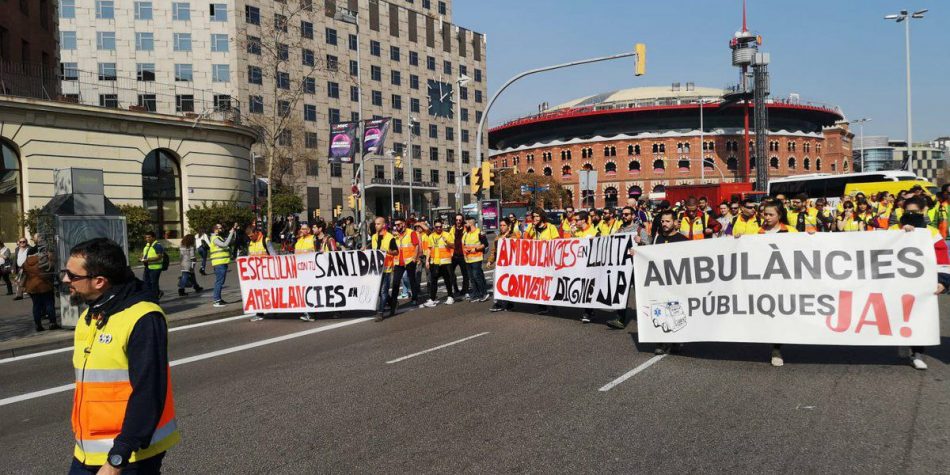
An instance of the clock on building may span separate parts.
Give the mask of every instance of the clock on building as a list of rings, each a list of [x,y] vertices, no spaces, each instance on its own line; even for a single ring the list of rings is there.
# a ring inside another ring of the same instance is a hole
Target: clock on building
[[[452,118],[454,102],[453,93],[453,88],[451,84],[440,81],[428,79],[428,96],[429,102],[428,113],[432,116],[447,118]]]

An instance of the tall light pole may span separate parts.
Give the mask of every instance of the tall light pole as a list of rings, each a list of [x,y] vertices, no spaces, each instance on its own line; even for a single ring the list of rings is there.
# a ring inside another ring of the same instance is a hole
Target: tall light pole
[[[461,124],[460,89],[472,79],[466,75],[462,74],[456,78],[455,100],[456,106],[456,119],[457,127],[455,132],[457,141],[457,154],[456,161],[458,165],[457,177],[456,182],[457,186],[456,197],[456,202],[459,209],[462,209],[462,188],[465,182],[462,178],[463,172],[461,156],[462,155]]]
[[[360,162],[357,173],[359,176],[360,206],[360,223],[357,229],[361,229],[368,224],[366,222],[365,181],[365,173],[364,160],[365,152],[362,147],[362,143],[364,135],[363,118],[361,69],[362,70],[359,22],[358,17],[358,13],[341,7],[336,12],[334,19],[355,25],[357,63],[358,111],[359,120],[357,126],[357,135],[360,146]],[[371,230],[367,229],[361,232],[361,243],[364,248],[367,244],[367,237]]]
[[[408,124],[409,128],[408,133],[407,148],[409,181],[409,213],[412,213],[414,205],[413,196],[413,185],[414,175],[412,165],[412,139],[414,127],[413,125],[418,119],[410,114],[408,116]]]
[[[866,146],[864,142],[864,135],[863,131],[864,123],[871,121],[871,119],[867,118],[861,118],[850,121],[853,123],[859,124],[860,134],[861,149],[860,153],[861,163],[861,171],[865,171],[865,152]]]
[[[700,136],[701,143],[699,148],[701,161],[701,184],[705,179],[705,156],[704,129],[703,108],[704,102],[704,98],[700,96],[699,101]]]
[[[894,20],[898,23],[905,22],[905,36],[906,100],[907,130],[907,150],[908,156],[906,168],[908,172],[913,172],[913,165],[912,161],[913,157],[912,131],[911,78],[910,35],[910,23],[912,19],[922,19],[928,10],[924,9],[909,14],[907,10],[901,10],[899,14],[891,14],[884,17],[887,20]]]

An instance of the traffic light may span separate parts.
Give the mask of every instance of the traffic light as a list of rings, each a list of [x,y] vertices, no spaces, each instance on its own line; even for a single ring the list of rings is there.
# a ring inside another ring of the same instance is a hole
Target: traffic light
[[[312,218],[316,221],[321,215],[321,210],[320,208],[316,208],[313,212],[313,214]]]
[[[395,202],[394,205],[394,211],[398,212],[397,213],[401,211],[401,203],[399,202]]]
[[[494,186],[493,177],[494,179],[494,173],[491,162],[485,161],[483,163],[482,161],[481,172],[482,188],[487,190]]]
[[[646,66],[646,45],[643,43],[636,43],[635,48],[636,55],[635,70],[635,76],[641,76],[645,74]]]
[[[348,205],[351,209],[355,209],[356,207],[356,196],[351,194],[348,198]]]
[[[479,167],[473,167],[470,172],[470,180],[471,190],[472,194],[476,194],[480,191],[481,187],[481,180],[479,176],[479,171],[480,171]]]
[[[334,218],[339,218],[342,214],[343,212],[342,205],[337,205],[336,207],[335,205],[333,212]]]
[[[402,165],[402,156],[400,155],[396,155],[394,161],[395,159],[395,168],[403,168]]]

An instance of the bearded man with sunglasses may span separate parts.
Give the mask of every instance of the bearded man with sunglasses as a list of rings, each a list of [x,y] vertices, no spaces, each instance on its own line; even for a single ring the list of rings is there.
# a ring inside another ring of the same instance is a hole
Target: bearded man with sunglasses
[[[85,301],[89,306],[80,316],[75,332],[73,361],[76,377],[76,390],[72,413],[72,423],[75,440],[74,457],[69,474],[117,474],[123,471],[138,473],[159,473],[165,452],[180,441],[175,415],[167,349],[167,324],[163,310],[154,301],[155,297],[132,272],[123,249],[112,240],[97,238],[79,244],[72,248],[60,280],[68,287],[71,297]]]

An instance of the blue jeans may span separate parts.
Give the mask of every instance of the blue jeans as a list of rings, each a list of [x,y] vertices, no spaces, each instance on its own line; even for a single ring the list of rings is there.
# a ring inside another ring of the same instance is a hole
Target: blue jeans
[[[208,250],[202,246],[197,247],[197,253],[201,258],[200,270],[203,271],[206,269],[206,265],[208,257]]]
[[[484,297],[487,292],[487,285],[481,261],[477,262],[466,264],[472,285],[473,290],[470,296],[472,300]]]
[[[159,269],[151,269],[145,268],[143,271],[143,275],[142,280],[143,280],[145,289],[149,291],[154,296],[157,298],[160,290],[159,285],[159,279],[162,271]]]
[[[228,264],[222,264],[213,267],[215,278],[214,288],[213,293],[213,301],[218,301],[222,300],[221,295],[222,289],[224,285],[228,270]]]
[[[47,317],[51,324],[56,324],[56,317],[54,293],[55,292],[51,291],[50,292],[38,294],[31,294],[33,315],[34,321],[36,326],[39,327],[43,316]]]
[[[391,283],[392,273],[384,272],[382,278],[382,283],[380,288],[379,297],[378,307],[377,308],[379,312],[383,312],[386,303],[389,299],[388,295],[391,288]]]
[[[178,285],[178,289],[184,289],[188,287],[192,287],[196,290],[200,287],[196,281],[194,273],[192,272],[183,271],[181,274]]]

